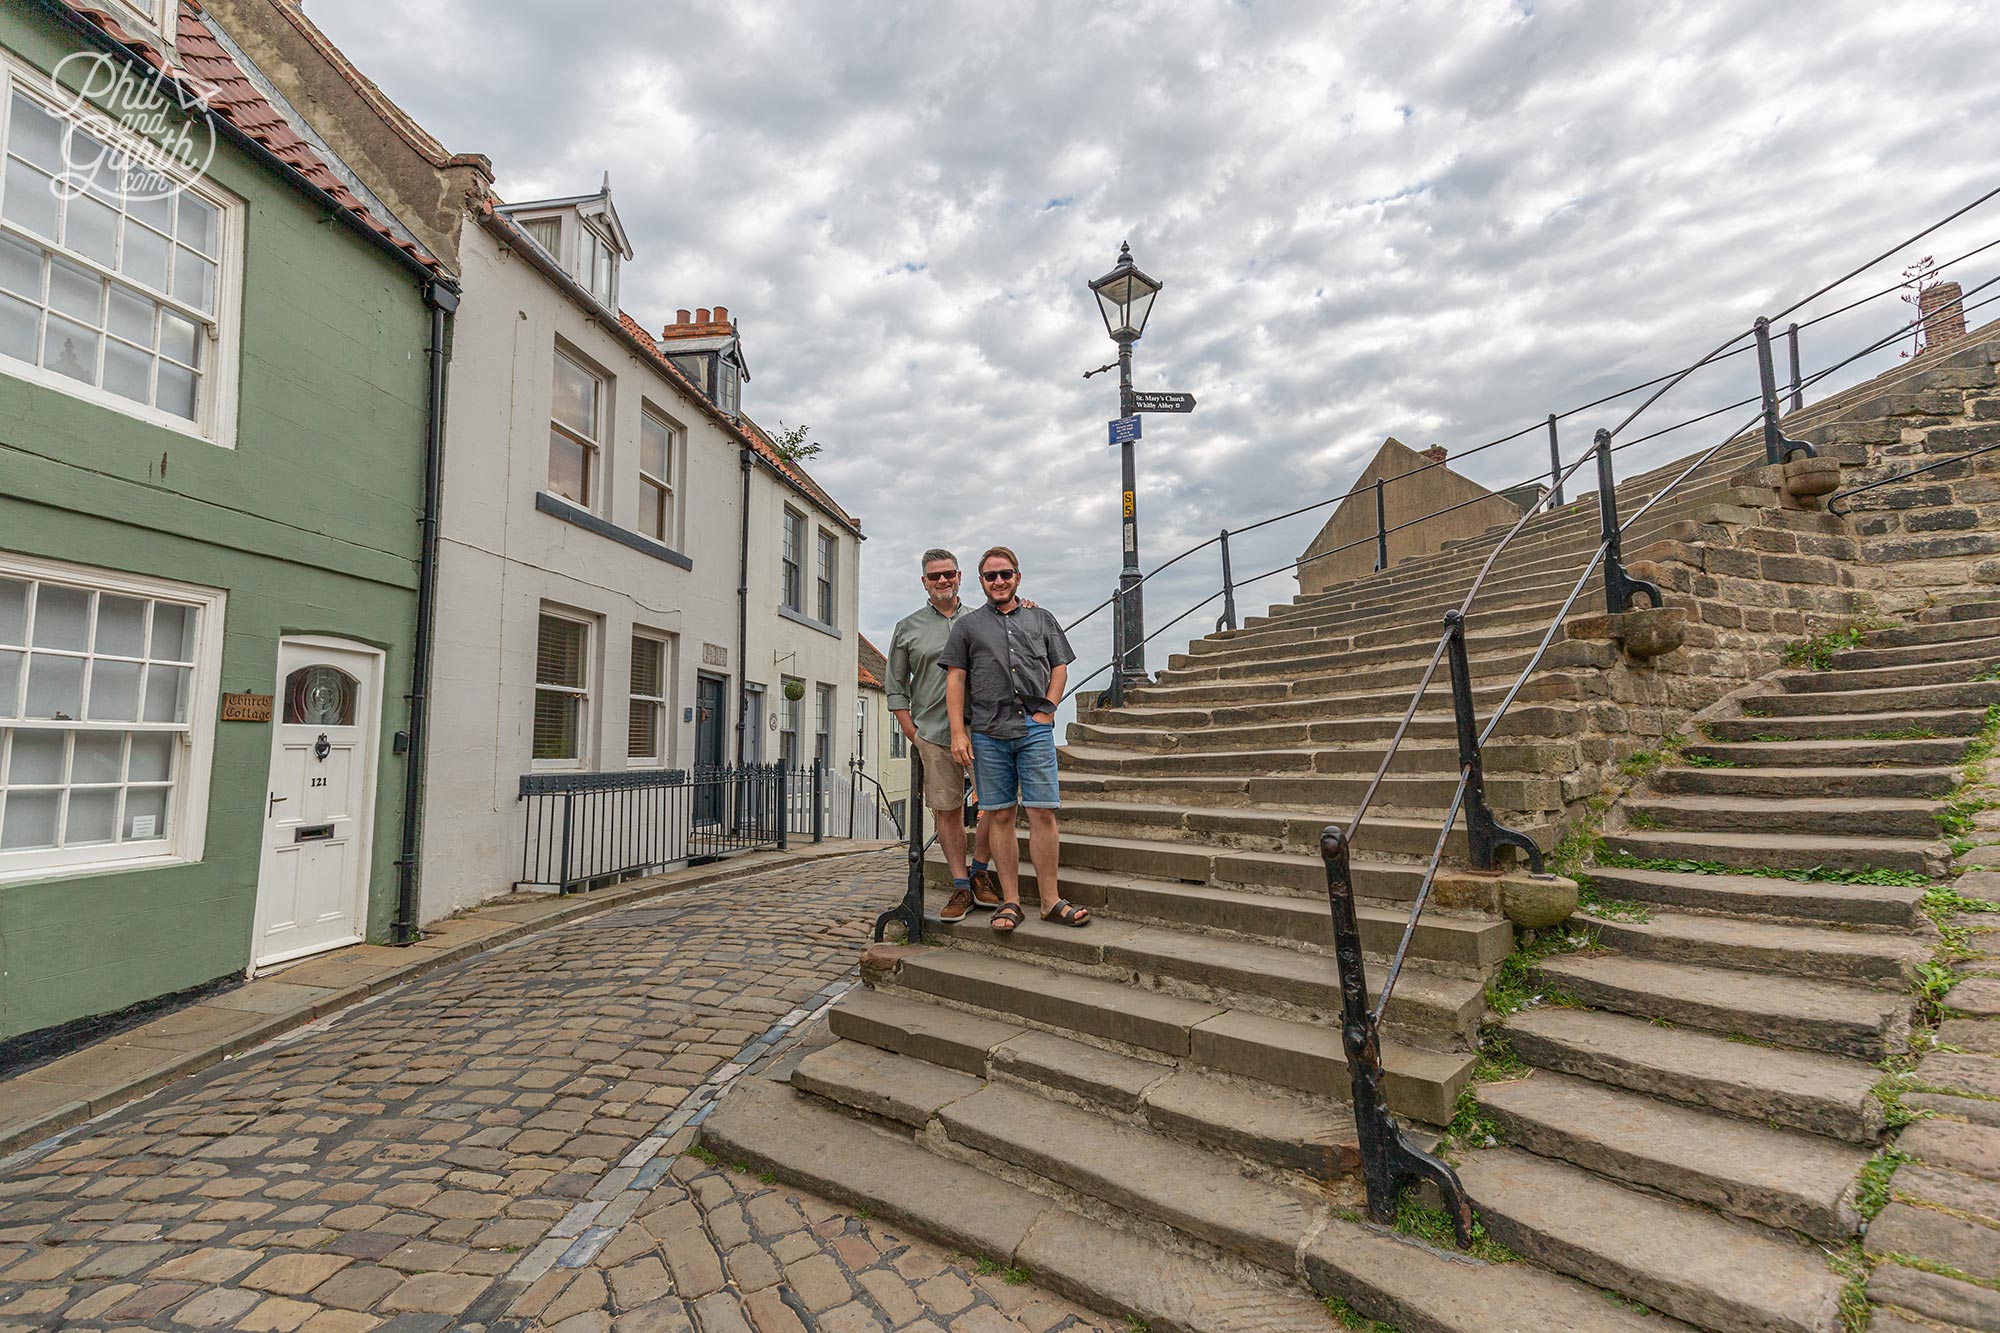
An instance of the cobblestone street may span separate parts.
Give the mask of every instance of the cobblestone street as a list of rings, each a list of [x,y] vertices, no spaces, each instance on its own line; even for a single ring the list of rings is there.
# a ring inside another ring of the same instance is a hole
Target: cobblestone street
[[[1046,1333],[1093,1318],[976,1257],[952,1255],[689,1150],[706,1111],[745,1070],[812,1032],[827,1003],[852,983],[865,921],[901,893],[902,856],[891,851],[754,874],[561,925],[425,978],[180,1083],[0,1167],[0,1331],[59,1328],[237,1329],[265,1333],[429,1333],[441,1329],[700,1330],[704,1333],[907,1330],[917,1333]]]

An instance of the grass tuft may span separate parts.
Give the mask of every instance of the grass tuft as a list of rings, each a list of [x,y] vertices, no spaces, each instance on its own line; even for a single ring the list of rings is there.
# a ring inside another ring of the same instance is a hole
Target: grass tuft
[[[1448,1252],[1459,1252],[1456,1237],[1449,1218],[1441,1209],[1429,1208],[1418,1201],[1413,1191],[1406,1190],[1399,1200],[1394,1229]],[[1516,1263],[1520,1256],[1491,1240],[1482,1223],[1475,1218],[1471,1230],[1472,1246],[1463,1253],[1490,1263]]]
[[[1323,1299],[1323,1304],[1329,1315],[1339,1328],[1360,1333],[1399,1333],[1394,1325],[1371,1319],[1354,1310],[1347,1302],[1337,1297],[1328,1296]]]
[[[1864,1221],[1873,1219],[1885,1208],[1891,1197],[1891,1179],[1899,1166],[1915,1160],[1911,1155],[1893,1146],[1884,1149],[1866,1163],[1861,1170],[1856,1198],[1857,1207]]]

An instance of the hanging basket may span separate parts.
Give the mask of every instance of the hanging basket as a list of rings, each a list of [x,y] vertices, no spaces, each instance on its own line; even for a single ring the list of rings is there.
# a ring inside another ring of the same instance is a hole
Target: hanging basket
[[[783,694],[787,700],[795,702],[802,700],[805,694],[805,687],[803,681],[789,680],[783,684]]]

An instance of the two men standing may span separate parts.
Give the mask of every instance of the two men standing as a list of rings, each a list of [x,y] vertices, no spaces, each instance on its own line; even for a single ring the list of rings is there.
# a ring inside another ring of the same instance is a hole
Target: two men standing
[[[954,892],[940,917],[960,921],[970,905],[989,906],[976,891],[976,877],[965,873],[963,830],[959,826],[964,770],[971,769],[980,807],[979,832],[999,881],[993,930],[1010,931],[1020,924],[1017,811],[1028,810],[1030,852],[1043,920],[1069,926],[1087,925],[1090,913],[1060,897],[1057,868],[1059,846],[1055,812],[1060,803],[1053,719],[1074,654],[1053,614],[1020,600],[1020,563],[1011,550],[995,546],[981,557],[979,571],[987,602],[976,610],[967,610],[956,598],[959,571],[955,557],[943,550],[926,551],[923,566],[928,605],[898,624],[891,643],[889,694],[899,725],[919,745],[924,767],[925,804],[937,813],[940,841],[954,877]],[[929,739],[941,721],[948,750]],[[941,683],[942,700],[930,694]]]

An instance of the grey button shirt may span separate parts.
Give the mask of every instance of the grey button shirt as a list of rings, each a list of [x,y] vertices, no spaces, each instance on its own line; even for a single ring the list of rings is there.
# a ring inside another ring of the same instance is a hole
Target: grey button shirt
[[[939,661],[941,667],[966,669],[968,676],[968,720],[972,731],[1004,740],[1027,735],[1027,719],[1031,713],[1053,712],[1056,704],[1046,696],[1054,667],[1074,661],[1073,652],[1057,619],[1045,609],[1020,607],[1002,614],[990,602],[956,620]]]
[[[937,666],[953,625],[972,612],[962,600],[949,617],[928,602],[895,625],[888,655],[886,689],[890,711],[909,711],[920,738],[948,748],[951,738],[947,709],[946,674]]]

